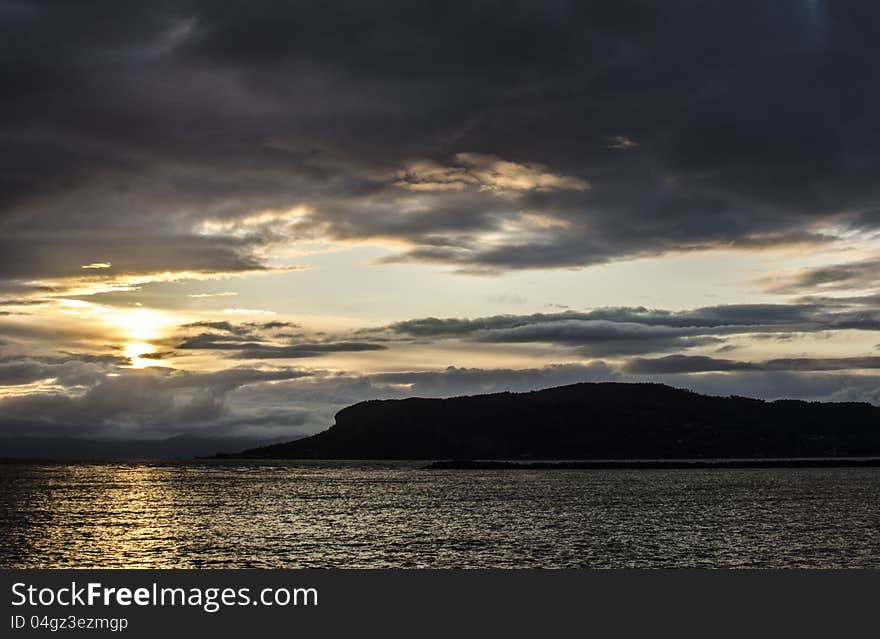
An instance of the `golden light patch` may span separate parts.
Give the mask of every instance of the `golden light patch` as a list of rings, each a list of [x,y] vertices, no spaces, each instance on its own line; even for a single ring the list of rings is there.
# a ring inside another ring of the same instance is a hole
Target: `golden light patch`
[[[125,341],[123,354],[130,359],[132,368],[143,368],[157,364],[148,356],[157,349],[149,342],[164,337],[168,326],[173,323],[171,318],[165,314],[148,309],[139,308],[134,310],[118,311],[112,313],[108,319],[120,332]]]
[[[154,339],[160,336],[161,329],[167,322],[163,315],[157,312],[146,309],[136,309],[138,310],[125,311],[119,312],[114,319],[124,331],[128,337],[138,340],[145,340]]]
[[[149,356],[154,350],[153,346],[146,342],[127,342],[124,346],[123,354],[131,361],[130,368],[144,368],[150,366],[156,365],[156,360],[152,360]]]

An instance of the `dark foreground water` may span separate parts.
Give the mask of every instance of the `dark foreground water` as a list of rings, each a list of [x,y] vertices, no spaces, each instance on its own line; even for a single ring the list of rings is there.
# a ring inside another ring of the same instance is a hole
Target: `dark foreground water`
[[[0,465],[0,567],[687,567],[880,567],[880,469],[426,471],[417,464],[220,462],[183,464],[117,463],[56,465],[18,464]]]

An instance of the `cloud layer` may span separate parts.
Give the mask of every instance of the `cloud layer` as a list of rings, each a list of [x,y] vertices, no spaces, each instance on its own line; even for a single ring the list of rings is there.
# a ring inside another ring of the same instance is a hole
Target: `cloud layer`
[[[38,356],[18,352],[0,356],[0,385],[8,391],[0,400],[0,433],[21,435],[162,436],[181,434],[291,437],[328,427],[336,410],[359,400],[412,396],[446,396],[503,391],[522,391],[584,381],[659,381],[712,394],[880,402],[880,356],[865,350],[856,355],[791,355],[759,359],[738,354],[762,341],[784,345],[841,334],[873,335],[880,329],[880,318],[875,310],[866,310],[860,298],[818,299],[787,304],[719,305],[680,311],[639,307],[620,307],[546,314],[501,315],[478,318],[422,318],[334,334],[308,332],[288,320],[252,321],[205,320],[182,325],[162,345],[172,350],[148,358],[163,365],[134,370],[123,356],[64,352]],[[536,362],[552,359],[569,363],[519,367],[483,366],[410,369],[393,364],[407,359],[407,353],[437,351],[455,358],[477,346],[483,349],[486,362],[513,346],[532,349]],[[377,373],[323,367],[327,358],[338,354],[383,351],[402,358]],[[183,370],[177,365],[193,355],[211,356],[215,370]]]
[[[0,273],[5,279],[25,280],[82,276],[82,265],[110,264],[89,272],[94,278],[179,271],[193,275],[260,270],[273,246],[312,239],[387,242],[403,247],[395,260],[441,262],[468,272],[579,266],[661,252],[723,247],[751,247],[828,239],[828,226],[870,233],[880,226],[875,168],[880,139],[874,116],[880,104],[872,61],[877,60],[879,10],[867,3],[809,1],[741,2],[726,6],[605,1],[519,4],[452,2],[428,9],[411,3],[349,4],[250,2],[96,2],[74,5],[24,0],[2,5],[3,74],[9,99],[0,108],[0,132],[5,150],[0,188]],[[244,222],[268,210],[272,224],[255,225]],[[205,232],[205,222],[220,223],[219,232]]]
[[[761,339],[788,339],[793,335],[845,330],[880,331],[880,310],[848,306],[845,300],[783,304],[722,305],[679,311],[638,307],[603,308],[584,312],[568,311],[560,313],[523,315],[502,315],[480,318],[424,318],[395,323],[383,329],[391,334],[410,339],[444,340],[451,339],[490,343],[546,343],[575,348],[584,356],[616,356],[646,353],[656,353],[708,346],[720,347],[729,337],[744,336]]]

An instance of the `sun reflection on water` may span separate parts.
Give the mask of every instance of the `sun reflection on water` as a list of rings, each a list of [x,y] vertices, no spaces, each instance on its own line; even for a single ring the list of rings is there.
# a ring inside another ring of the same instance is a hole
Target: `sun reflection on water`
[[[20,516],[27,514],[9,534],[8,541],[16,555],[29,556],[39,565],[52,566],[64,557],[76,556],[77,567],[97,567],[122,566],[134,568],[175,566],[183,537],[176,514],[173,483],[166,468],[145,464],[90,464],[56,467],[40,482],[25,481],[26,492],[18,495]]]

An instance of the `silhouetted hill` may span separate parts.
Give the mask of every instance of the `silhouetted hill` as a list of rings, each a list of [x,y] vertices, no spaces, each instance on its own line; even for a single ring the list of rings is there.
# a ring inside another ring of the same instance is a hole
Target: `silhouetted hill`
[[[337,412],[335,425],[326,431],[297,441],[248,450],[236,456],[255,458],[418,459],[628,459],[880,456],[880,408],[866,403],[823,403],[786,400],[771,402],[740,397],[712,397],[657,384],[585,383],[526,393],[504,393],[445,399],[374,400],[356,404]]]

